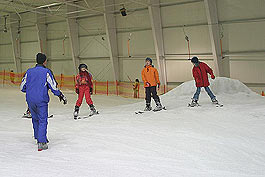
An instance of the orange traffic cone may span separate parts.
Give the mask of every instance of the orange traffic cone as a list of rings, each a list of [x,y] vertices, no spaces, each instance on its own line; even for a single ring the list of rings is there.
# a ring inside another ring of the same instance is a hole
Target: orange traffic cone
[[[265,96],[265,94],[263,90],[261,94],[263,96]]]

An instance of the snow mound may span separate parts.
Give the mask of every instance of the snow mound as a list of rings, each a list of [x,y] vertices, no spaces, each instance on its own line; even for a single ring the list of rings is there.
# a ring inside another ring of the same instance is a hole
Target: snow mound
[[[222,77],[217,77],[215,80],[209,79],[210,81],[210,87],[214,94],[235,94],[239,93],[252,94],[256,94],[248,88],[248,87],[238,80]],[[195,82],[193,79],[192,81],[188,81],[175,88],[163,96],[166,96],[164,97],[179,96],[189,96],[193,95],[196,89]],[[205,92],[203,88],[201,92]]]

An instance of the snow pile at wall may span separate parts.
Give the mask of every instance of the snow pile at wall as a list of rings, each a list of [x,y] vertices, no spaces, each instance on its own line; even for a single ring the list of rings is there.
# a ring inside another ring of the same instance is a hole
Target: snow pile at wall
[[[256,93],[250,90],[248,87],[238,80],[222,77],[217,77],[215,80],[209,79],[210,81],[210,87],[214,93],[215,94],[231,94],[242,93],[254,95],[255,94],[256,96]],[[178,96],[189,96],[193,95],[196,89],[195,82],[193,79],[192,81],[188,81],[182,84],[164,95],[165,97]],[[201,92],[205,92],[203,88]]]

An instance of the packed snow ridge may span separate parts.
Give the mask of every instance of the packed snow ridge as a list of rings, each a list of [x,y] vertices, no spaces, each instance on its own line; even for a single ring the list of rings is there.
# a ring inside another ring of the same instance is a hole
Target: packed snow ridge
[[[248,87],[238,80],[222,77],[217,77],[215,80],[209,79],[210,81],[210,86],[213,93],[218,95],[223,94],[232,94],[243,93],[251,95],[256,95],[256,93],[250,90]],[[162,97],[163,98],[169,98],[172,96],[191,96],[195,93],[196,89],[195,82],[193,79],[192,81],[188,81],[182,84],[169,92]],[[203,88],[201,92],[205,92]]]

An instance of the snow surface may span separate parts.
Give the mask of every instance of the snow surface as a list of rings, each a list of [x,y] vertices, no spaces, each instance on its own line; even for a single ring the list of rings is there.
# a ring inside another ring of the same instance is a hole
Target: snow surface
[[[224,78],[217,78],[212,84],[211,88],[217,95],[217,99],[226,106],[222,108],[217,108],[212,105],[207,95],[202,91],[200,102],[201,107],[188,108],[187,104],[195,91],[194,81],[187,82],[161,97],[162,102],[168,109],[167,111],[146,113],[141,115],[135,115],[133,111],[144,108],[144,100],[129,99],[113,96],[93,96],[96,106],[101,114],[91,118],[75,121],[71,118],[76,96],[72,93],[65,93],[70,103],[65,106],[58,102],[58,98],[52,96],[49,112],[55,115],[49,122],[48,128],[49,150],[38,152],[37,147],[32,137],[32,127],[30,119],[21,119],[21,115],[25,112],[26,108],[24,95],[14,88],[0,88],[0,177],[36,177],[77,177],[81,176],[98,177],[235,177],[265,177],[265,98],[256,94],[238,81]],[[81,112],[82,116],[88,114],[88,107],[84,103]]]

